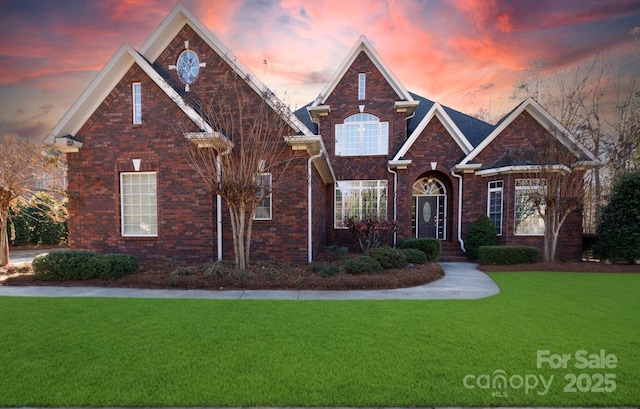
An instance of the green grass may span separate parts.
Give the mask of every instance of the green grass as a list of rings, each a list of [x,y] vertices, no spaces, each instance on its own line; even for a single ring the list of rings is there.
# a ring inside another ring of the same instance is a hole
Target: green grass
[[[0,406],[518,406],[637,406],[640,400],[640,275],[537,273],[492,273],[503,293],[484,300],[452,301],[256,301],[153,299],[0,298]],[[522,389],[466,389],[462,382],[466,375],[491,375],[501,368],[508,376],[519,375],[554,376],[549,393],[542,395]],[[573,359],[567,369],[536,368],[536,350],[572,355],[580,349],[596,354],[602,349],[618,358],[615,369],[575,369]],[[615,374],[615,392],[563,392],[566,374]],[[507,397],[492,396],[494,391],[507,392]]]

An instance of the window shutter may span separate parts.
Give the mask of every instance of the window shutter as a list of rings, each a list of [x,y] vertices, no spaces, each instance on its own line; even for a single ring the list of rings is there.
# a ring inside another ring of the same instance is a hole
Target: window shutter
[[[335,154],[339,156],[342,152],[343,142],[343,129],[344,125],[342,124],[336,124],[335,127]]]

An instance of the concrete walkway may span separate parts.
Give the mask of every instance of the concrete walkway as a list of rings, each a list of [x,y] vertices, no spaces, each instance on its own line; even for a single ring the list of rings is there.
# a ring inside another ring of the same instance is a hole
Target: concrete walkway
[[[416,300],[439,299],[476,299],[488,297],[500,293],[499,287],[490,277],[477,269],[475,264],[469,263],[452,263],[439,263],[444,270],[445,276],[437,281],[416,287],[386,290],[359,290],[337,291],[301,290],[183,290],[176,289],[158,290],[125,288],[85,287],[60,287],[38,286],[21,287],[9,286],[0,286],[0,296],[51,297],[101,297],[124,298],[182,298],[205,299],[259,299],[282,300]]]

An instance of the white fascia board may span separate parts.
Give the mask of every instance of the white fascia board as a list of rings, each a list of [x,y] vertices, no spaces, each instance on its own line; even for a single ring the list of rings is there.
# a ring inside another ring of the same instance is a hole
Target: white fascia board
[[[74,136],[103,101],[106,96],[121,79],[124,74],[133,64],[134,59],[129,56],[132,47],[125,43],[118,49],[105,65],[97,74],[54,127],[45,139],[45,143],[54,143],[54,139],[59,136],[70,135]]]
[[[393,169],[405,169],[410,165],[411,165],[413,161],[412,160],[408,160],[404,159],[406,160],[392,160],[388,161],[388,166]]]
[[[84,124],[131,67],[136,62],[141,68],[183,111],[191,119],[202,129],[207,132],[212,132],[210,125],[192,108],[186,104],[180,96],[151,66],[130,44],[123,44],[64,115],[45,139],[46,143],[53,143],[56,137],[67,135],[75,136]]]
[[[335,173],[329,159],[324,141],[321,135],[313,135],[309,136],[294,135],[292,136],[287,136],[283,139],[291,146],[293,150],[306,150],[310,157],[322,153],[322,164],[318,165],[314,159],[314,164],[320,173],[326,183],[334,183],[336,179]]]
[[[597,158],[583,145],[563,126],[536,101],[530,97],[524,101],[486,138],[460,163],[465,164],[472,160],[483,150],[519,116],[526,110],[533,118],[550,132],[565,146],[574,152],[574,147],[587,156],[591,161],[597,161]],[[565,139],[566,138],[569,142],[568,144]],[[553,132],[554,128],[557,132]],[[575,145],[572,148],[571,144]]]
[[[516,173],[529,173],[552,170],[552,171],[557,172],[570,173],[571,171],[569,168],[563,165],[554,165],[549,167],[533,165],[520,165],[518,166],[508,166],[496,168],[480,170],[475,172],[476,175],[481,176],[491,176],[499,174]]]
[[[460,162],[460,165],[464,165],[467,164],[477,156],[481,152],[508,126],[524,111],[525,107],[525,103],[522,103],[496,128],[475,148]]]
[[[547,129],[566,147],[571,151],[575,153],[576,150],[588,157],[592,161],[598,161],[594,154],[581,143],[560,123],[537,102],[530,97],[529,102],[525,108],[539,123],[543,125],[547,124]],[[554,128],[557,132],[553,132]]]
[[[467,154],[472,150],[472,146],[470,143],[439,103],[435,102],[431,108],[424,117],[410,136],[405,142],[392,161],[398,161],[406,154],[422,132],[435,116],[439,119],[447,131],[465,154]]]
[[[469,164],[463,165],[457,164],[453,166],[451,170],[454,172],[473,173],[483,165],[481,164]]]
[[[174,88],[170,86],[154,68],[132,48],[133,56],[136,62],[143,70],[176,104],[196,125],[206,133],[214,133],[213,128],[206,122],[204,118],[195,111],[192,107],[187,104]]]
[[[228,48],[192,13],[182,4],[182,3],[178,3],[140,49],[140,53],[149,61],[155,61],[161,53],[187,23],[207,44],[211,48],[262,98],[275,110],[282,111],[286,105],[263,83],[244,66]],[[288,108],[282,118],[295,130],[306,135],[314,135]]]
[[[401,100],[414,101],[410,94],[388,67],[366,37],[362,35],[346,56],[334,74],[313,103],[312,106],[324,105],[327,99],[331,94],[337,85],[344,76],[346,72],[356,59],[360,52],[364,51],[394,90]]]

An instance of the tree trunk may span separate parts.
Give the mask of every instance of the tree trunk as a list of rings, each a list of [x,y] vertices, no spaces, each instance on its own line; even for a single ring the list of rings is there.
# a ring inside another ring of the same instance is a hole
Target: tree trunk
[[[8,219],[8,211],[0,210],[0,267],[7,265],[9,262],[9,254],[8,229],[7,223]]]

